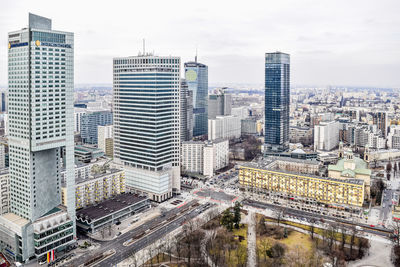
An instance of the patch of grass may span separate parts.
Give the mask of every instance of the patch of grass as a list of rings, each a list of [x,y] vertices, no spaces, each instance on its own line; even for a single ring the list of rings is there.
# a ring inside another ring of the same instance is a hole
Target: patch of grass
[[[280,224],[290,225],[310,232],[311,230],[311,226],[298,223],[284,220],[282,220],[281,219]],[[314,227],[314,233],[319,235],[322,236],[324,235],[324,229],[316,227]],[[346,244],[350,244],[350,242],[351,236],[346,234],[345,237],[345,242]],[[341,241],[341,233],[337,232],[336,234],[335,232],[335,238],[337,241]],[[277,220],[272,218],[266,217],[265,216],[265,221],[276,222],[277,222]],[[355,243],[359,242],[358,241],[358,237],[355,237]]]
[[[246,224],[244,224],[242,228],[241,226],[239,229],[234,228],[232,233],[234,234],[232,235],[239,236],[243,236],[244,238],[245,239],[241,241],[240,244],[245,246],[247,250],[247,241],[248,225]]]
[[[279,241],[280,242],[288,246],[290,248],[288,249],[294,248],[297,246],[302,247],[307,253],[311,253],[312,249],[312,242],[311,238],[307,235],[303,233],[301,233],[297,231],[292,231],[288,237]]]

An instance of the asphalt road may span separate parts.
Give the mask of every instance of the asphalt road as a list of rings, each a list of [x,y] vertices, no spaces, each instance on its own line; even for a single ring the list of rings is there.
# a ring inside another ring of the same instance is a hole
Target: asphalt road
[[[179,227],[181,223],[198,215],[198,213],[191,209],[185,210],[192,205],[196,204],[198,200],[194,200],[179,208],[175,208],[161,215],[150,221],[145,223],[138,227],[111,241],[97,241],[95,242],[100,243],[101,247],[94,251],[81,256],[65,264],[64,266],[68,266],[75,267],[88,261],[95,256],[99,255],[108,250],[115,249],[116,253],[111,257],[95,266],[111,266],[118,263],[128,257],[134,251],[142,248],[153,242],[163,236],[167,233]],[[126,247],[122,245],[124,243],[141,234],[147,231],[152,230],[164,223],[166,226],[151,233],[147,236],[138,240],[133,245]],[[182,217],[177,217],[181,215],[186,215]]]
[[[186,221],[194,218],[203,212],[202,208],[206,208],[207,203],[194,209],[190,210],[184,215],[176,219],[146,236],[141,238],[136,241],[131,245],[127,247],[123,246],[121,242],[116,249],[116,254],[109,258],[96,265],[100,267],[107,267],[115,265],[127,258],[138,251],[155,242],[176,229],[182,225]]]

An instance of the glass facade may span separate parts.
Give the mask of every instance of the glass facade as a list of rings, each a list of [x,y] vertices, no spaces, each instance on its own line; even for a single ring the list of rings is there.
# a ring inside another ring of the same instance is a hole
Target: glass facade
[[[187,82],[189,90],[193,91],[193,136],[197,136],[206,135],[208,132],[208,66],[200,63],[194,62],[188,62],[184,64],[185,68],[185,78]]]
[[[286,151],[289,146],[289,114],[290,92],[290,56],[287,54],[278,52],[274,53],[266,53],[265,58],[265,146],[266,152],[277,152]]]

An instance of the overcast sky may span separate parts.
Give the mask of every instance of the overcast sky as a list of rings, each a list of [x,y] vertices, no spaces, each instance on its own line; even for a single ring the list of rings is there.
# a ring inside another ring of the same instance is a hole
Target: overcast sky
[[[53,29],[75,32],[75,83],[112,83],[112,57],[135,55],[142,49],[142,38],[146,39],[146,51],[154,51],[156,55],[172,55],[181,56],[183,62],[194,59],[196,47],[198,47],[199,61],[209,66],[209,83],[263,83],[264,78],[263,65],[265,52],[283,51],[291,54],[291,77],[292,85],[339,85],[389,87],[400,87],[400,0],[286,0],[243,1],[199,0],[192,1],[156,0],[105,1],[71,0],[64,1],[44,0],[20,0],[0,1],[0,84],[7,84],[7,33],[28,26],[28,12],[51,18],[53,22]]]

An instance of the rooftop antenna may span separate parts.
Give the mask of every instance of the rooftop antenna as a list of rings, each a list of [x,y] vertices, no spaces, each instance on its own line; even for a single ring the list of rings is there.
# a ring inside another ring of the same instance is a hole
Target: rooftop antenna
[[[198,48],[196,45],[196,49],[195,60],[196,64],[197,62],[197,56],[198,52]]]
[[[145,57],[145,39],[143,39],[143,54]]]

